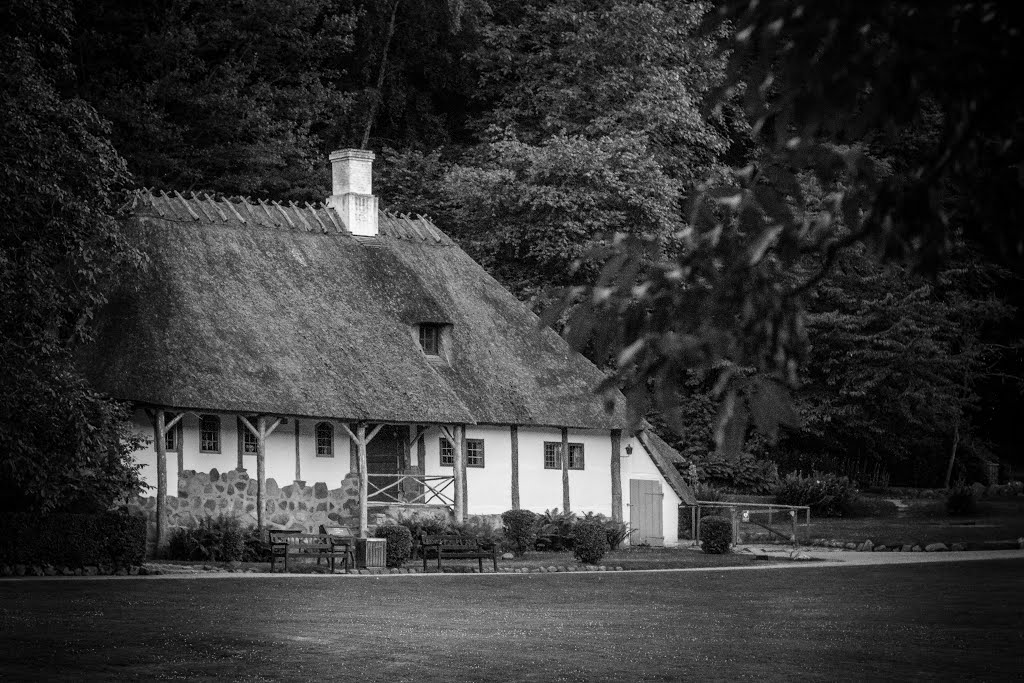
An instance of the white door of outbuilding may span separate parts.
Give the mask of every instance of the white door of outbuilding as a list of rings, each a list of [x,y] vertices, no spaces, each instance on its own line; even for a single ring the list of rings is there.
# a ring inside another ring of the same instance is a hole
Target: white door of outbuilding
[[[657,481],[630,479],[630,526],[634,531],[630,537],[630,543],[635,545],[646,543],[652,546],[664,546],[663,518],[662,514],[663,495],[661,483]]]

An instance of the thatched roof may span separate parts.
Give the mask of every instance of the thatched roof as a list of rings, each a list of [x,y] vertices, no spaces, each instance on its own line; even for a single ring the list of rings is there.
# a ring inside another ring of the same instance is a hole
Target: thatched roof
[[[369,238],[351,236],[331,208],[170,195],[137,192],[127,227],[130,236],[148,255],[152,263],[136,286],[114,296],[102,317],[97,343],[83,356],[83,366],[98,388],[117,398],[180,409],[233,411],[385,422],[518,424],[604,429],[626,426],[621,410],[609,415],[593,389],[603,377],[598,369],[568,346],[426,218],[379,213],[380,236]],[[423,354],[412,332],[416,323],[452,324],[450,363],[431,361]]]

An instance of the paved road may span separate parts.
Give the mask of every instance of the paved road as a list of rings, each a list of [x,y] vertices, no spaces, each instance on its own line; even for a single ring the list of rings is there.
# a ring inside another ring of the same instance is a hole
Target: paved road
[[[25,580],[0,582],[0,679],[21,680],[221,680],[502,681],[672,681],[685,679],[832,680],[933,679],[1020,680],[1024,640],[1024,563],[1017,552],[1013,559],[957,561],[949,554],[915,557],[914,565],[832,566],[793,562],[791,570],[735,570],[517,575],[464,575],[356,577],[226,575],[218,579]]]

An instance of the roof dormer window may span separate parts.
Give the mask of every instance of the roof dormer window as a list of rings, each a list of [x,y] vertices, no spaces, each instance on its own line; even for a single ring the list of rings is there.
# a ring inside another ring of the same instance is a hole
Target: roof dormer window
[[[426,355],[436,357],[441,355],[441,325],[430,323],[421,323],[419,326],[419,342],[423,351]]]

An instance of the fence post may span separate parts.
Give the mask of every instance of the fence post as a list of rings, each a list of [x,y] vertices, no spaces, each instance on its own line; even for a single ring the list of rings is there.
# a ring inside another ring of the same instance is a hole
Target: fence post
[[[798,546],[797,535],[797,511],[794,509],[790,509],[789,513],[791,518],[792,526],[792,539],[794,546]]]
[[[773,508],[770,504],[768,510],[768,526],[771,527],[773,519]]]
[[[739,544],[739,525],[735,506],[732,506],[729,508],[733,534],[733,544]]]

